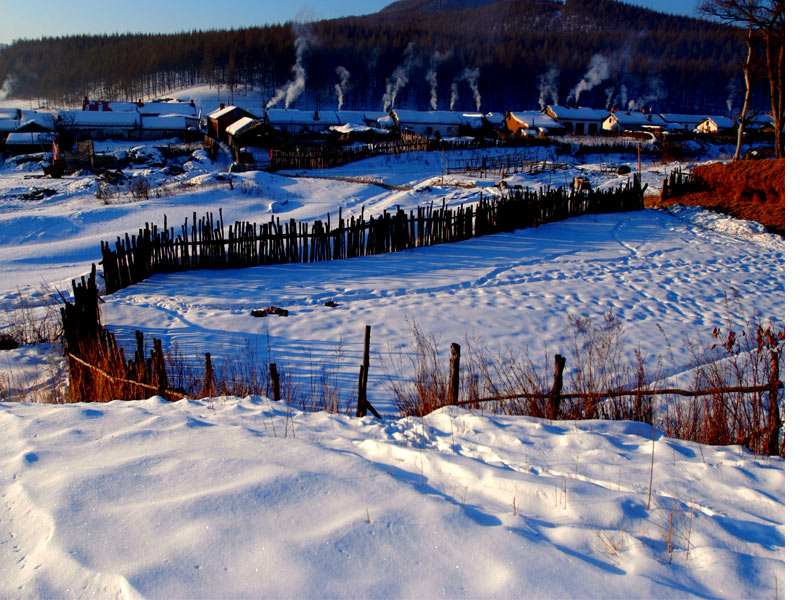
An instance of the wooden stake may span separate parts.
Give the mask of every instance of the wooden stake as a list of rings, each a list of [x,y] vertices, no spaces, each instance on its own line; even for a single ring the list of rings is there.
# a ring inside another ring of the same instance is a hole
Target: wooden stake
[[[555,357],[555,364],[553,386],[550,393],[550,403],[548,416],[552,421],[558,418],[560,414],[560,397],[563,386],[563,372],[566,362],[566,358],[558,354]]]
[[[460,356],[460,345],[454,342],[451,346],[450,373],[450,378],[448,394],[448,404],[454,404],[458,402],[459,390],[459,378]]]
[[[276,363],[269,363],[269,371],[272,383],[273,395],[273,400],[277,402],[281,400],[280,389],[280,377],[278,372]]]

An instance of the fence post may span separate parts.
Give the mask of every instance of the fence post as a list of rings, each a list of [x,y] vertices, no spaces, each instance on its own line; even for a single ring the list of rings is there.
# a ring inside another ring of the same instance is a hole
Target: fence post
[[[363,356],[358,385],[358,391],[356,417],[365,417],[367,411],[366,404],[367,400],[366,393],[369,365],[369,350],[371,330],[371,326],[366,324],[365,331]]]
[[[459,389],[460,349],[460,345],[456,343],[451,343],[450,373],[450,378],[448,394],[448,404],[454,404],[458,403]]]
[[[280,401],[281,397],[280,390],[280,377],[278,372],[276,363],[269,363],[269,371],[272,383],[273,401]]]
[[[769,455],[776,455],[780,454],[779,440],[781,423],[778,404],[778,391],[781,384],[779,377],[779,357],[778,352],[773,350],[771,353],[770,386],[769,395],[768,430],[768,441],[767,451]]]
[[[563,385],[563,372],[566,362],[566,358],[556,353],[555,360],[555,365],[553,385],[550,394],[550,403],[548,413],[548,418],[551,420],[556,420],[560,415],[560,396]]]
[[[205,366],[204,381],[203,396],[208,398],[214,396],[216,393],[214,374],[210,353],[205,353]]]

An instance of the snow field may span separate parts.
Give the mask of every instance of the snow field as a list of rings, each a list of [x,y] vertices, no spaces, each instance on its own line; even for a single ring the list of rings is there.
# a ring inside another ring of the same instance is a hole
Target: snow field
[[[735,447],[707,447],[662,437],[643,424],[612,422],[548,423],[527,418],[488,416],[447,408],[425,417],[382,422],[321,413],[302,413],[262,398],[220,398],[172,403],[155,398],[139,402],[58,406],[0,404],[0,431],[6,441],[0,453],[3,482],[0,533],[0,594],[13,597],[82,596],[169,598],[174,597],[532,597],[758,597],[783,579],[784,461],[759,459]],[[647,510],[650,457],[655,443],[655,465],[651,510]],[[665,537],[672,513],[671,557]]]

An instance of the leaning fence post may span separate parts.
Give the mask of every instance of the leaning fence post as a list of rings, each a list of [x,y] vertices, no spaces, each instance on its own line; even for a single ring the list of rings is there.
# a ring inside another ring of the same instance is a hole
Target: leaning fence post
[[[366,390],[369,366],[369,350],[371,330],[371,326],[366,324],[365,331],[363,357],[359,378],[356,417],[364,417],[366,414]]]
[[[448,393],[448,404],[455,404],[458,402],[459,390],[459,379],[460,357],[460,345],[456,343],[451,343],[450,373],[450,379]]]
[[[377,419],[383,419],[380,415],[367,399],[366,391],[369,365],[369,348],[370,342],[371,326],[367,325],[365,329],[364,348],[363,360],[360,369],[358,385],[358,394],[356,414],[357,418],[366,416],[367,411],[371,412]]]
[[[281,397],[280,392],[280,379],[276,363],[269,363],[269,371],[272,383],[273,401],[280,401]]]
[[[779,444],[781,423],[778,404],[778,391],[780,386],[779,355],[777,351],[771,351],[771,358],[769,400],[768,425],[768,446],[767,450],[769,455],[776,455],[780,454],[780,449]]]
[[[560,415],[560,397],[563,385],[563,371],[565,366],[566,358],[556,353],[555,360],[555,365],[553,385],[550,394],[550,403],[548,413],[549,420],[556,420]]]

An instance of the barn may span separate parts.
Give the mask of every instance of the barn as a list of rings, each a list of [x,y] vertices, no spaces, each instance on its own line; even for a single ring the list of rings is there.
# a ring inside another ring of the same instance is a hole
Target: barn
[[[548,116],[554,119],[563,126],[568,134],[581,135],[596,135],[601,132],[603,123],[610,111],[593,109],[588,107],[549,105],[542,111]]]

